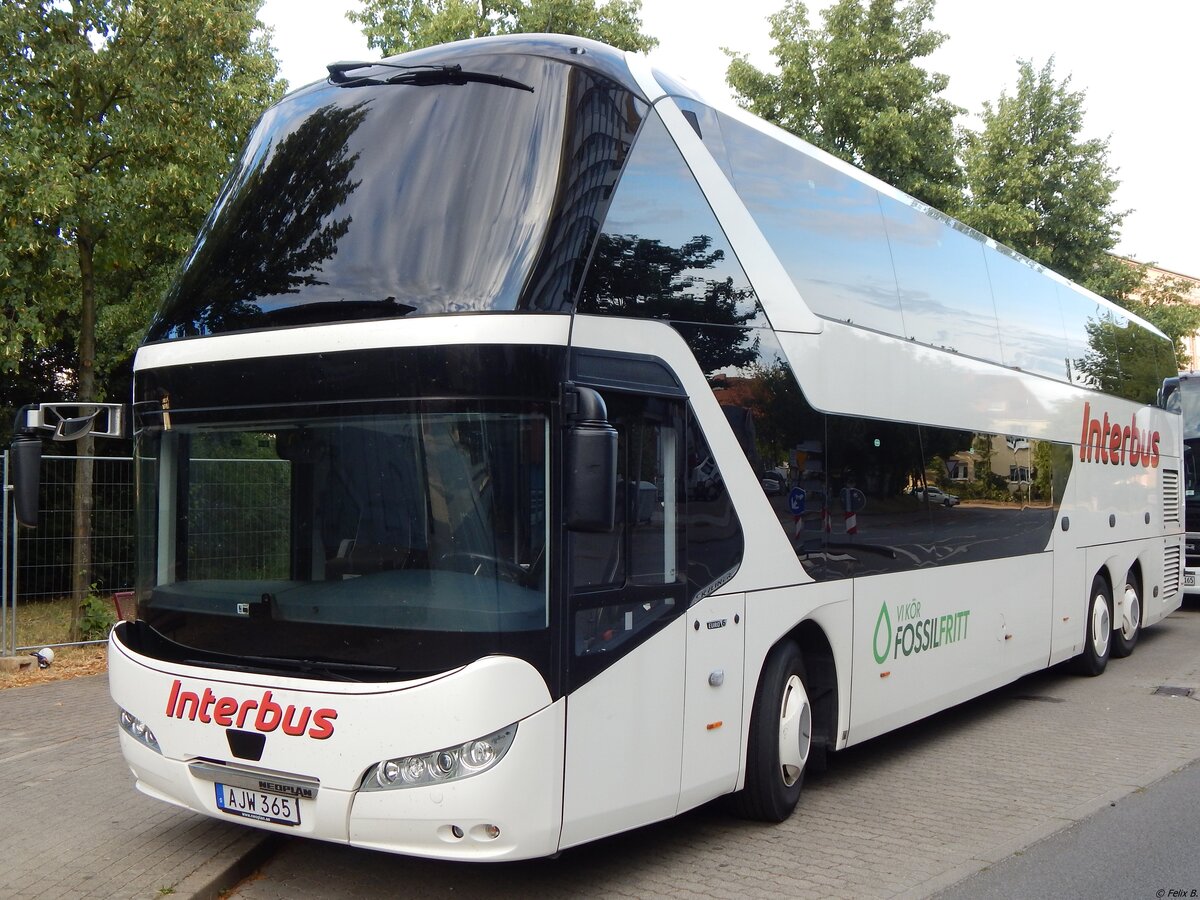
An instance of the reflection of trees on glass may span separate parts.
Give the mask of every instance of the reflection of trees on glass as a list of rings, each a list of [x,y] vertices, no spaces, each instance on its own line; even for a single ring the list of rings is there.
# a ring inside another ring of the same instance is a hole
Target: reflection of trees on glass
[[[1161,380],[1159,355],[1170,353],[1168,344],[1149,331],[1110,317],[1089,320],[1086,324],[1089,347],[1082,358],[1074,360],[1074,365],[1083,382],[1104,392],[1142,403],[1154,403]]]
[[[265,165],[261,161],[236,188],[215,224],[200,236],[194,257],[172,292],[173,297],[198,297],[208,301],[199,303],[195,321],[184,326],[188,333],[205,333],[249,327],[266,314],[257,302],[262,299],[295,292],[302,286],[320,284],[321,263],[333,257],[352,220],[349,216],[337,220],[330,216],[360,184],[349,179],[359,154],[349,154],[349,140],[366,115],[365,102],[344,109],[331,105],[320,108],[264,155]]]
[[[802,394],[789,367],[779,358],[768,364],[759,363],[747,369],[747,377],[714,382],[718,397],[723,402],[721,389],[738,392],[737,402],[752,409],[759,456],[770,465],[792,458],[794,449],[803,445],[821,446],[827,462],[834,465],[823,474],[829,481],[824,490],[837,493],[846,478],[854,478],[857,487],[871,496],[882,498],[896,497],[926,469],[923,460],[935,456],[948,457],[970,445],[970,433],[952,429],[926,428],[919,430],[911,424],[843,416],[826,416],[812,408]]]
[[[702,369],[708,374],[722,368],[745,366],[757,357],[756,342],[750,342],[751,327],[746,327],[758,314],[756,299],[752,287],[735,285],[732,277],[708,280],[696,272],[713,268],[726,257],[724,249],[711,249],[713,240],[709,235],[698,234],[679,247],[668,246],[661,241],[630,235],[606,233],[600,237],[579,304],[579,312],[659,319],[676,323],[694,323],[730,327],[701,329],[685,334]]]
[[[771,467],[789,458],[793,447],[812,440],[822,441],[824,429],[823,417],[804,402],[791,371],[781,360],[765,365],[757,363],[749,370],[743,403],[752,410],[759,458]]]

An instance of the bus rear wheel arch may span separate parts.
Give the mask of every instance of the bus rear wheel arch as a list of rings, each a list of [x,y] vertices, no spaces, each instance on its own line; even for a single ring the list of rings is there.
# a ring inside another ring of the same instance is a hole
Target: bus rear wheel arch
[[[1140,573],[1135,566],[1126,573],[1122,600],[1119,606],[1119,613],[1114,613],[1114,629],[1112,639],[1112,656],[1119,658],[1128,657],[1133,651],[1138,641],[1142,624],[1142,593]]]
[[[1103,673],[1113,649],[1113,595],[1111,586],[1104,572],[1095,574],[1088,594],[1085,621],[1085,637],[1082,651],[1075,659],[1075,668],[1081,674],[1088,676],[1097,676]]]

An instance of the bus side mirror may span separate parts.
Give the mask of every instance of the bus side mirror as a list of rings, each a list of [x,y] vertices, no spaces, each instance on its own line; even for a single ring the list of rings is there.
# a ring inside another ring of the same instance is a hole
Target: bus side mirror
[[[14,436],[10,449],[10,471],[15,517],[20,524],[30,527],[38,526],[38,499],[42,450],[40,433],[49,432],[49,439],[60,442],[73,442],[89,434],[99,437],[127,437],[126,424],[129,420],[127,409],[122,404],[102,403],[53,403],[27,404],[18,412],[14,427]]]
[[[11,476],[16,520],[21,524],[30,527],[38,527],[38,496],[40,481],[40,466],[42,450],[41,439],[27,434],[18,434],[14,438],[10,448]]]
[[[568,530],[583,532],[610,532],[615,526],[618,434],[608,422],[606,407],[600,395],[592,389],[567,385],[564,389],[564,405],[569,422],[564,441],[564,511]]]

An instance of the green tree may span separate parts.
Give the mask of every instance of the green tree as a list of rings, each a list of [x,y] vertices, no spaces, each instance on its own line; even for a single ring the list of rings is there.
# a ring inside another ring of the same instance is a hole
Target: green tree
[[[925,71],[920,62],[944,42],[946,35],[926,28],[935,0],[869,0],[839,0],[823,11],[824,29],[810,27],[806,5],[798,0],[791,0],[770,18],[777,74],[759,70],[742,55],[726,50],[731,59],[726,76],[738,102],[747,109],[939,209],[954,214],[961,205],[963,177],[956,155],[959,146],[952,120],[961,110],[940,96],[948,83],[948,76]]]
[[[252,121],[282,90],[267,34],[256,16],[262,0],[9,0],[0,7],[0,247],[0,370],[15,371],[28,351],[56,347],[67,333],[78,340],[70,378],[78,402],[102,399],[105,373],[129,354],[202,220]],[[82,461],[76,472],[75,531],[79,550],[72,564],[76,598],[88,593],[90,566],[91,467]],[[90,440],[76,446],[79,457],[91,455]]]
[[[625,50],[645,52],[658,45],[657,39],[642,33],[641,0],[608,0],[600,6],[596,0],[438,0],[365,0],[362,10],[346,13],[349,19],[361,25],[369,46],[388,56],[441,43],[491,35],[545,32],[576,35],[601,41]]]
[[[1189,299],[1194,289],[1194,283],[1185,278],[1167,276],[1156,278],[1145,276],[1136,292],[1116,299],[1124,308],[1155,325],[1171,339],[1174,345],[1178,366],[1182,370],[1194,366],[1196,361],[1191,359],[1186,351],[1184,339],[1200,330],[1200,308]]]
[[[1055,80],[1053,58],[1037,72],[1029,61],[1021,61],[1015,94],[1002,93],[996,104],[985,103],[982,114],[983,130],[967,137],[964,156],[970,199],[962,217],[968,224],[1061,274],[1115,300],[1137,287],[1140,280],[1136,272],[1111,255],[1125,212],[1114,209],[1114,193],[1119,184],[1115,171],[1108,162],[1108,139],[1082,139],[1085,93],[1070,89],[1070,78]]]

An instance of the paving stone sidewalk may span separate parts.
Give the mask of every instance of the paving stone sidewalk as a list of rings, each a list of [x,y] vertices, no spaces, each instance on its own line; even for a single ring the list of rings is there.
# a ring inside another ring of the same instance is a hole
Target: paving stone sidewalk
[[[1086,679],[1060,670],[1041,673],[906,728],[835,755],[826,776],[809,783],[796,814],[779,826],[737,821],[713,804],[679,818],[568,851],[558,859],[494,865],[448,864],[286,837],[264,870],[229,894],[229,900],[330,900],[403,895],[407,898],[506,898],[551,897],[697,900],[925,898],[1087,817],[1200,758],[1200,602],[1189,600],[1185,608],[1145,633],[1132,658],[1112,660],[1104,676]],[[1193,699],[1154,693],[1162,685],[1198,689]]]
[[[190,813],[143,796],[133,788],[133,779],[120,754],[117,738],[117,711],[108,694],[107,676],[101,675],[0,691],[0,811],[0,897],[113,898],[214,897],[260,861],[265,838],[260,832]]]
[[[568,852],[559,860],[489,866],[465,866],[399,857],[297,839],[268,844],[262,832],[177,809],[138,794],[117,747],[115,707],[108,696],[105,675],[0,691],[0,807],[5,813],[0,839],[0,897],[129,898],[213,898],[261,866],[260,877],[244,882],[229,895],[240,900],[392,896],[401,884],[407,897],[610,896],[682,898],[926,897],[1200,758],[1200,602],[1188,606],[1145,634],[1133,658],[1111,661],[1108,674],[1089,680],[1056,671],[1034,675],[990,695],[835,756],[828,775],[811,783],[795,816],[775,828],[733,820],[712,805],[677,819]],[[1195,699],[1154,694],[1160,685],[1196,688]]]

